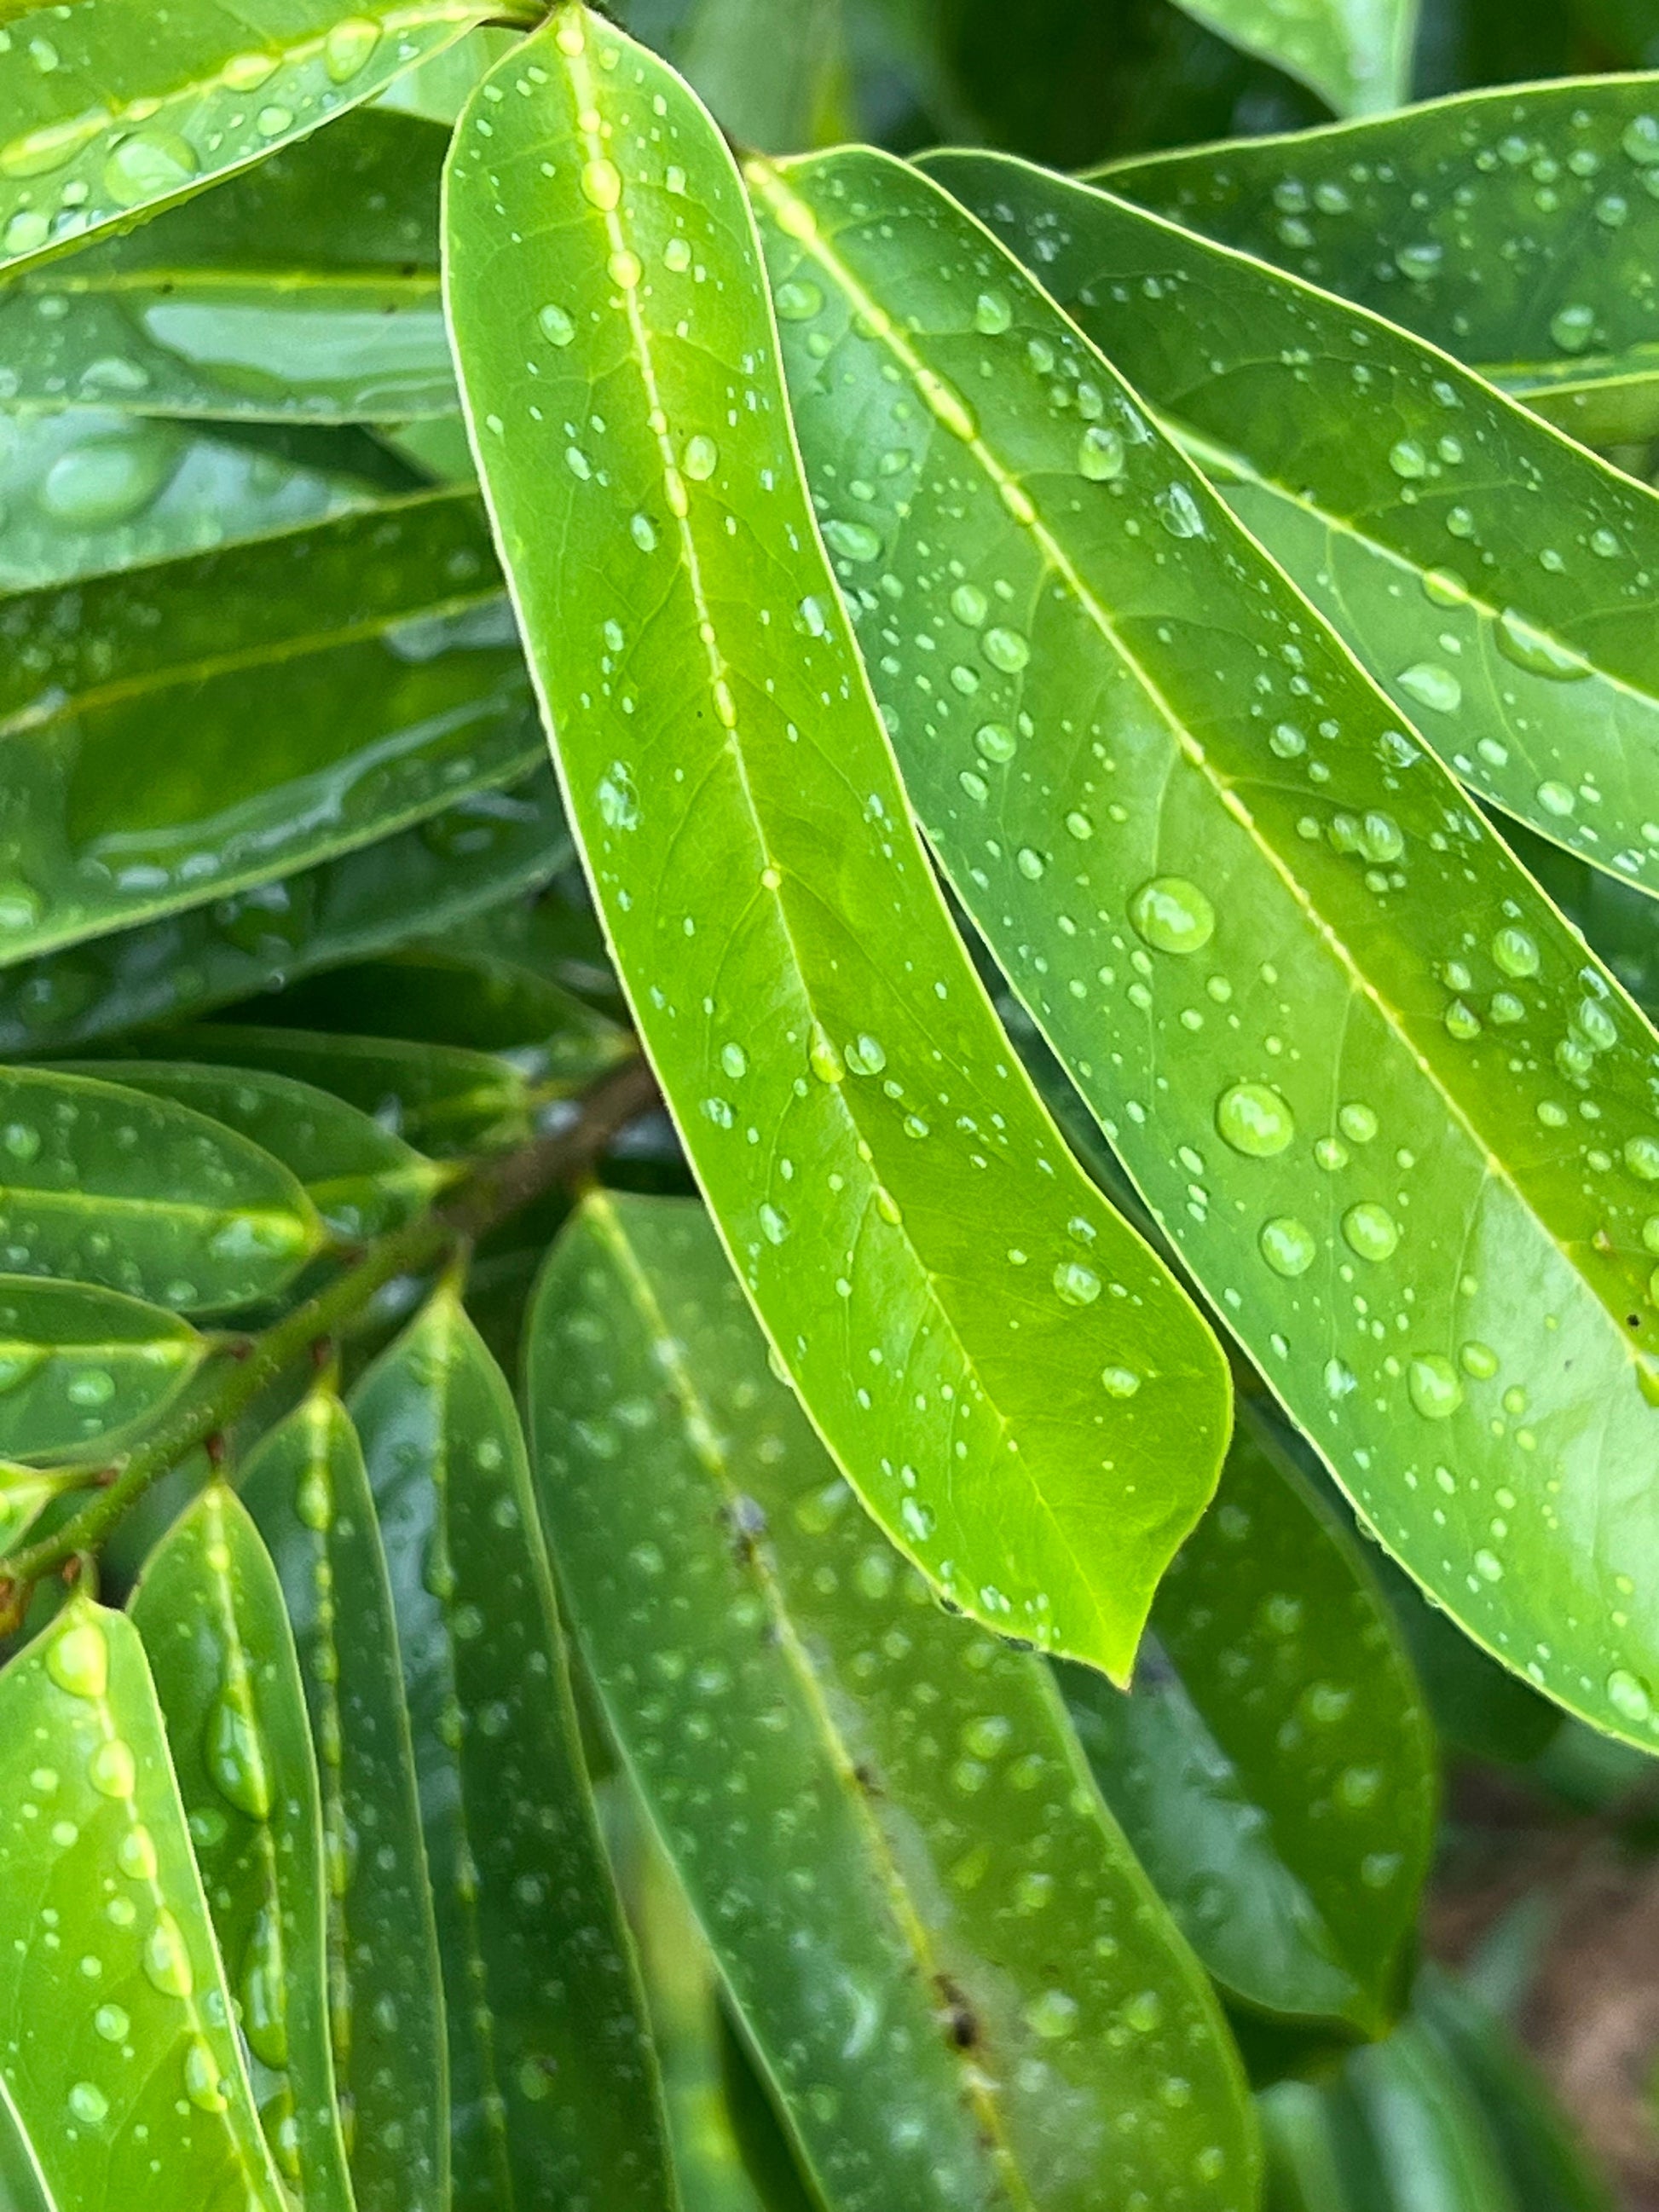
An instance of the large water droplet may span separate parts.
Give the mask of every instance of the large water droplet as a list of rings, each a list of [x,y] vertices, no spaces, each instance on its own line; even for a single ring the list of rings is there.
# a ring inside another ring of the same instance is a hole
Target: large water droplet
[[[1176,875],[1151,878],[1134,892],[1128,906],[1129,917],[1137,932],[1155,949],[1171,954],[1189,954],[1206,945],[1214,933],[1215,908],[1204,891],[1188,879]]]
[[[250,1690],[244,1673],[238,1669],[228,1679],[213,1700],[205,1724],[203,1756],[215,1784],[229,1802],[258,1821],[268,1820],[274,1801],[269,1754],[253,1711]]]
[[[1606,1679],[1606,1691],[1610,1704],[1621,1718],[1633,1724],[1644,1724],[1650,1720],[1653,1708],[1650,1692],[1642,1680],[1628,1669],[1620,1668],[1612,1671]]]
[[[1400,688],[1418,702],[1437,712],[1454,712],[1461,706],[1462,696],[1461,683],[1452,672],[1437,664],[1423,661],[1401,671],[1396,679]]]
[[[1160,521],[1171,536],[1183,540],[1205,535],[1205,524],[1201,511],[1188,486],[1174,482],[1156,495],[1154,503]]]
[[[1001,335],[1011,327],[1012,318],[1011,304],[1004,295],[995,290],[981,293],[975,304],[975,328],[983,335]]]
[[[1111,482],[1121,474],[1125,465],[1125,445],[1120,432],[1108,425],[1091,424],[1083,433],[1079,445],[1078,471],[1089,481],[1097,483]]]
[[[103,1632],[97,1621],[86,1619],[62,1631],[47,1648],[46,1669],[53,1681],[70,1694],[87,1699],[101,1699],[107,1687],[108,1649]]]
[[[161,1910],[145,1944],[143,1957],[144,1972],[153,1986],[163,1994],[187,1999],[193,1992],[193,1977],[188,1951],[178,1924],[168,1911]]]
[[[107,2117],[109,2108],[107,2098],[96,2084],[82,2080],[74,2084],[70,2092],[67,2101],[70,2114],[79,2124],[97,2126]]]
[[[284,1966],[280,1920],[273,1904],[267,1902],[260,1909],[245,1952],[240,1986],[243,2031],[255,2055],[274,2069],[286,2067],[289,2050]]]
[[[1492,953],[1495,963],[1504,974],[1513,978],[1524,979],[1536,975],[1540,966],[1540,953],[1536,942],[1528,932],[1517,927],[1507,926],[1497,931],[1492,941]]]
[[[1260,1232],[1259,1243],[1263,1257],[1274,1272],[1288,1279],[1298,1278],[1309,1269],[1317,1254],[1317,1243],[1311,1231],[1296,1217],[1282,1216],[1267,1220]]]
[[[1293,1114],[1287,1102],[1273,1088],[1250,1081],[1231,1086],[1218,1100],[1215,1114],[1216,1128],[1226,1142],[1240,1153],[1255,1158],[1269,1158],[1285,1150],[1296,1132]]]
[[[537,321],[543,335],[556,348],[562,349],[573,343],[576,330],[575,319],[568,310],[555,303],[546,303],[538,311]]]
[[[693,482],[706,482],[712,477],[718,465],[719,453],[715,441],[699,433],[687,441],[682,458],[684,474]]]
[[[1053,1279],[1056,1292],[1065,1304],[1078,1307],[1091,1305],[1099,1297],[1102,1285],[1100,1278],[1095,1270],[1078,1261],[1063,1261],[1055,1267]]]
[[[1032,1998],[1024,2008],[1024,2019],[1034,2032],[1044,2039],[1057,2040],[1069,2036],[1075,2029],[1079,2015],[1079,2007],[1075,1999],[1059,1989],[1050,1989]]]
[[[870,562],[878,558],[882,550],[882,538],[876,529],[866,523],[833,517],[823,522],[823,533],[826,543],[832,551],[852,562]]]
[[[822,312],[824,303],[823,295],[818,285],[809,279],[792,279],[780,285],[775,296],[775,311],[780,319],[787,322],[802,322],[812,319]]]
[[[120,208],[135,208],[175,192],[188,184],[198,171],[198,157],[188,142],[173,133],[140,132],[118,141],[108,156],[102,171],[102,185],[110,199]]]
[[[1005,673],[1016,674],[1024,670],[1030,659],[1030,644],[1023,634],[1005,626],[995,626],[984,632],[981,646],[986,658],[996,668]]]
[[[1357,1255],[1374,1263],[1390,1258],[1399,1243],[1398,1226],[1383,1206],[1370,1201],[1363,1201],[1349,1208],[1341,1219],[1344,1238]]]
[[[1408,1373],[1408,1391],[1413,1407],[1425,1419],[1443,1419],[1450,1416],[1463,1401],[1463,1388],[1450,1362],[1439,1354],[1425,1354],[1412,1359]]]
[[[1496,620],[1495,633],[1499,652],[1512,664],[1533,674],[1559,682],[1571,682],[1587,678],[1590,673],[1589,665],[1578,654],[1513,608],[1504,608]]]
[[[380,27],[372,21],[362,17],[343,19],[333,25],[325,34],[324,48],[325,69],[331,82],[342,84],[358,74],[368,63],[380,39]]]
[[[121,1737],[111,1737],[100,1743],[93,1753],[88,1767],[88,1778],[100,1794],[116,1799],[131,1799],[136,1787],[136,1765],[131,1747]]]
[[[585,198],[596,208],[605,212],[613,211],[620,204],[623,188],[621,174],[614,164],[606,157],[598,157],[585,164],[580,173],[580,188]]]

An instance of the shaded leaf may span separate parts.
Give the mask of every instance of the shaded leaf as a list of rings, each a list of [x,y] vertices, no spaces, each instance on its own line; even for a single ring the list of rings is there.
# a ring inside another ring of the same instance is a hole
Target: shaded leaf
[[[1288,7],[1280,0],[1179,0],[1178,4],[1231,41],[1280,67],[1316,90],[1338,114],[1362,114],[1399,106],[1408,96],[1418,0],[1295,0]]]
[[[447,927],[547,878],[568,856],[569,847],[553,776],[545,767],[510,789],[475,793],[399,833],[277,881],[0,970],[0,1052],[12,1058],[58,1053],[166,1017],[181,1020],[329,964],[388,948],[408,938],[415,922],[422,931]]]
[[[65,1276],[188,1311],[230,1308],[276,1295],[325,1242],[322,1224],[295,1176],[262,1149],[189,1109],[88,1078],[25,1068],[0,1068],[0,1263],[13,1274]]]
[[[1124,1674],[1156,1578],[1208,1494],[1227,1422],[1227,1381],[1214,1344],[1169,1275],[1074,1166],[1003,1037],[933,884],[857,660],[799,479],[750,217],[729,154],[706,113],[672,72],[592,15],[571,9],[498,70],[460,127],[448,177],[447,283],[468,414],[580,841],[636,1022],[735,1266],[814,1419],[880,1523],[954,1601],[982,1619]],[[521,236],[561,234],[558,281]],[[591,456],[559,426],[587,421],[604,401]]]
[[[319,1773],[325,1850],[330,2014],[333,2061],[357,2212],[440,2212],[447,2203],[448,2146],[447,2070],[441,1973],[390,1587],[360,1446],[343,1408],[330,1391],[317,1389],[269,1436],[247,1464],[240,1494],[270,1550],[295,1642]]]
[[[0,1676],[0,2062],[9,2100],[56,2206],[119,2205],[131,2212],[288,2212],[250,2095],[227,1990],[142,1644],[131,1623],[77,1595]]]
[[[606,1713],[827,2204],[835,2209],[1040,2203],[1049,2212],[1146,2201],[1176,2210],[1252,2202],[1255,2146],[1235,2056],[1204,1980],[1098,1796],[1043,1663],[938,1610],[925,1583],[872,1531],[769,1358],[700,1206],[594,1193],[553,1250],[532,1319],[527,1376],[538,1496],[579,1640]]]
[[[418,119],[368,111],[347,117],[323,137],[303,142],[142,226],[23,276],[0,295],[0,353],[13,377],[13,398],[139,410],[145,415],[345,422],[449,414],[457,404],[438,286],[437,191],[447,135]]]
[[[48,1504],[68,1490],[80,1486],[85,1471],[44,1472],[37,1468],[0,1462],[0,1555],[14,1548],[28,1534]],[[4,2178],[3,2157],[0,2155],[0,2178]]]
[[[139,1423],[152,1418],[190,1379],[206,1348],[195,1329],[174,1314],[106,1289],[25,1277],[0,1277],[0,1455],[10,1459],[94,1455]]]
[[[1447,2212],[1521,2212],[1478,2106],[1458,2075],[1449,2070],[1415,2021],[1408,2020],[1386,2043],[1364,2048],[1349,2059],[1338,2099],[1339,2126],[1349,2113],[1363,2132],[1349,2154],[1362,2178],[1390,2209],[1444,2206]]]
[[[842,571],[915,804],[952,884],[1177,1249],[1382,1540],[1478,1641],[1598,1726],[1651,1747],[1659,1732],[1659,1524],[1645,1477],[1659,1419],[1647,1243],[1659,1158],[1652,1032],[1342,649],[1070,325],[988,235],[922,178],[875,154],[849,152],[762,174],[775,286],[823,309],[783,326],[799,436],[831,534],[857,519]],[[937,422],[925,400],[941,380],[975,404],[968,439]]]
[[[448,2008],[455,2212],[555,2212],[579,2200],[620,2211],[666,2212],[672,2200],[656,2069],[642,2026],[642,2002],[599,1841],[516,1413],[507,1385],[450,1290],[441,1290],[365,1377],[350,1399],[382,1530],[401,1650]]]
[[[1102,1789],[1155,1883],[1206,1966],[1231,1994],[1272,2014],[1339,2020],[1376,2033],[1392,2010],[1401,1950],[1411,1932],[1433,1843],[1437,1779],[1432,1732],[1385,1603],[1334,1518],[1255,1435],[1241,1428],[1230,1453],[1217,1502],[1178,1554],[1158,1594],[1131,1697],[1115,1697],[1081,1670],[1066,1669],[1062,1687]]]
[[[257,1143],[290,1170],[336,1238],[355,1241],[376,1237],[410,1218],[430,1201],[445,1180],[445,1173],[359,1108],[313,1085],[265,1070],[125,1059],[81,1064],[77,1071],[185,1105]]]
[[[276,2165],[307,2212],[351,2212],[352,2197],[335,2097],[329,2030],[320,1799],[300,1676],[279,1582],[257,1530],[234,1493],[216,1480],[179,1519],[147,1560],[129,1609],[145,1645],[222,1956],[234,1980],[240,2025],[258,2114]],[[198,2100],[215,2085],[198,2085]]]
[[[181,0],[138,21],[126,0],[84,0],[66,15],[52,0],[9,0],[7,42],[0,51],[0,106],[9,136],[0,148],[0,262],[24,265],[74,250],[82,239],[187,197],[220,176],[258,162],[343,111],[373,98],[400,70],[449,45],[488,14],[516,11],[482,0],[246,0],[234,11],[206,0]]]
[[[8,2212],[57,2212],[39,2164],[12,2103],[3,2075],[0,2074],[0,2197],[8,2206]]]
[[[1477,793],[1613,872],[1659,892],[1659,650],[1650,612],[1651,579],[1659,567],[1659,497],[1551,431],[1433,349],[1340,301],[1097,191],[996,157],[944,155],[927,166],[1013,249],[1209,473],[1239,520],[1266,546],[1439,754]],[[1285,362],[1296,362],[1297,404],[1285,405]],[[1354,395],[1363,392],[1364,432],[1356,433]]]
[[[1100,179],[1121,194],[1362,304],[1447,349],[1589,444],[1659,434],[1659,299],[1649,280],[1659,241],[1659,87],[1652,78],[1602,78],[1462,94],[1388,118],[1117,164]]]
[[[682,73],[736,142],[769,151],[790,151],[852,134],[847,106],[851,67],[842,0],[695,0],[674,43],[674,58]]]
[[[0,888],[0,959],[9,961],[278,876],[399,828],[481,787],[506,781],[533,764],[539,744],[525,677],[478,505],[468,495],[432,494],[228,550],[0,601],[0,732],[9,758],[9,855]]]

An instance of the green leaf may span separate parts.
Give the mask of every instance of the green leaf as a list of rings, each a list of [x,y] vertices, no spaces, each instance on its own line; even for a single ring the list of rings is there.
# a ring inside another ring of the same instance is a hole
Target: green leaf
[[[186,1311],[230,1308],[273,1297],[324,1246],[324,1227],[295,1176],[262,1149],[189,1109],[88,1078],[25,1068],[0,1068],[0,1263],[12,1273],[74,1278]]]
[[[642,2002],[599,1841],[519,1423],[507,1385],[450,1289],[442,1289],[362,1382],[351,1400],[385,1543],[397,1620],[448,2004],[455,2212],[553,2212],[580,2200],[616,2212],[667,2212],[672,2202],[657,2072],[642,2027]]]
[[[1229,1455],[1217,1502],[1179,1553],[1158,1593],[1133,1695],[1116,1698],[1082,1670],[1066,1669],[1064,1692],[1100,1785],[1151,1876],[1209,1971],[1231,1995],[1271,2014],[1344,2021],[1368,2033],[1380,2032],[1392,2008],[1400,1952],[1411,1930],[1433,1842],[1437,1777],[1433,1734],[1385,1602],[1329,1510],[1249,1431],[1240,1428]]]
[[[1223,496],[1437,750],[1474,791],[1608,871],[1659,893],[1659,653],[1646,583],[1659,565],[1659,495],[1583,452],[1431,348],[1340,301],[1100,192],[995,156],[945,155],[926,166],[1016,252],[1215,482]],[[1285,360],[1295,359],[1297,404],[1284,404]],[[1366,432],[1356,435],[1352,397],[1363,391]]]
[[[200,1362],[206,1347],[192,1327],[169,1311],[88,1284],[0,1276],[0,1455],[11,1459],[99,1455],[131,1428],[152,1418],[183,1387]]]
[[[35,1468],[0,1462],[0,1555],[12,1549],[27,1535],[46,1507],[65,1491],[79,1487],[85,1478],[84,1470],[45,1473]]]
[[[0,888],[0,959],[9,961],[278,876],[398,829],[472,790],[522,774],[540,750],[524,672],[476,499],[440,492],[232,549],[0,602],[0,732],[9,760],[9,852]]]
[[[313,523],[380,495],[386,466],[354,441],[313,433],[305,444],[277,445],[269,433],[216,432],[94,408],[0,413],[0,494],[9,517],[0,547],[0,590],[11,594],[97,573],[165,561],[216,546]]]
[[[419,1151],[439,1157],[521,1142],[529,1136],[534,1100],[520,1073],[507,1060],[458,1048],[226,1023],[210,1024],[165,1033],[167,1048],[185,1061],[272,1073],[330,1093],[350,1103]]]
[[[456,42],[402,72],[377,98],[376,106],[452,127],[482,76],[518,41],[516,31],[487,26],[471,31]]]
[[[1316,90],[1338,114],[1363,114],[1398,106],[1408,98],[1419,0],[1296,0],[1288,7],[1281,0],[1177,0],[1186,11],[1234,44],[1275,64]]]
[[[58,2212],[11,2100],[3,2075],[0,2074],[0,2200],[4,2202],[9,2212]]]
[[[0,354],[15,378],[14,399],[134,409],[148,416],[228,416],[328,422],[413,418],[454,412],[457,401],[439,290],[437,195],[447,134],[414,118],[364,111],[143,226],[23,276],[0,295]]]
[[[682,73],[736,142],[771,152],[790,151],[851,134],[847,114],[849,59],[842,0],[696,0],[674,42],[674,57]]]
[[[1659,1422],[1659,1326],[1647,1297],[1659,1162],[1653,1034],[1331,635],[1062,315],[985,232],[924,179],[875,154],[849,152],[763,175],[777,293],[823,311],[782,325],[799,437],[830,531],[857,520],[842,567],[914,802],[953,885],[1184,1260],[1385,1544],[1478,1641],[1593,1723],[1651,1749],[1659,1734],[1659,1516],[1644,1480]],[[966,441],[934,420],[926,399],[940,380],[974,397],[978,433]]]
[[[927,1587],[870,1528],[769,1358],[700,1206],[593,1193],[552,1252],[531,1322],[528,1383],[538,1492],[578,1638],[623,1756],[683,1879],[742,2019],[831,2212],[1013,2203],[1070,2212],[1144,2200],[1174,2212],[1252,2203],[1255,2150],[1236,2057],[1203,1978],[1099,1796],[1043,1662],[939,1612]]]
[[[568,858],[569,846],[552,773],[544,766],[515,787],[473,794],[410,829],[281,880],[0,970],[0,1054],[15,1057],[58,1053],[165,1018],[184,1019],[331,963],[390,948],[419,930],[447,929],[545,879]]]
[[[254,2096],[272,2155],[307,2212],[353,2212],[337,2103],[330,2039],[320,1797],[300,1674],[279,1581],[257,1530],[235,1494],[216,1480],[198,1497],[148,1559],[129,1612],[144,1642],[221,1953],[233,1978]]]
[[[442,2212],[448,2201],[448,2087],[441,1974],[390,1585],[361,1449],[343,1407],[329,1390],[317,1389],[265,1439],[246,1468],[240,1494],[271,1552],[295,1636],[320,1779],[326,1856],[330,2008],[333,2058],[357,2212]]]
[[[359,1241],[378,1236],[410,1219],[428,1203],[446,1179],[444,1172],[366,1113],[323,1089],[264,1070],[163,1061],[118,1060],[72,1065],[68,1072],[86,1073],[188,1107],[258,1144],[293,1172],[331,1233],[339,1240]]]
[[[1386,2043],[1363,2048],[1347,2062],[1346,2087],[1349,2106],[1364,2131],[1363,2166],[1371,2189],[1395,2212],[1522,2212],[1477,2104],[1414,2021],[1407,2021]]]
[[[0,106],[8,136],[0,147],[0,262],[22,266],[72,251],[88,236],[188,197],[217,178],[259,161],[344,110],[373,98],[403,69],[442,50],[496,8],[485,0],[248,0],[233,11],[207,0],[183,0],[136,22],[128,0],[83,0],[66,15],[53,0],[9,0],[0,62]]]
[[[637,1024],[732,1260],[811,1414],[880,1524],[951,1598],[976,1616],[1125,1676],[1156,1579],[1209,1494],[1228,1419],[1227,1381],[1214,1344],[1167,1273],[1074,1166],[1001,1033],[933,884],[854,653],[799,478],[751,224],[729,155],[703,110],[670,70],[592,15],[568,9],[491,77],[459,130],[448,178],[447,286],[469,418],[580,843]],[[562,237],[557,280],[523,239],[553,227]]]
[[[1608,444],[1659,434],[1659,300],[1649,281],[1659,240],[1659,80],[1632,76],[1462,94],[1389,118],[1115,164],[1099,176],[1114,191],[1377,312],[1457,356],[1589,444]]]
[[[226,1987],[142,1644],[131,1624],[76,1595],[0,1678],[0,2075],[52,2203],[65,2212],[106,2205],[129,2212],[287,2212],[252,2102]]]

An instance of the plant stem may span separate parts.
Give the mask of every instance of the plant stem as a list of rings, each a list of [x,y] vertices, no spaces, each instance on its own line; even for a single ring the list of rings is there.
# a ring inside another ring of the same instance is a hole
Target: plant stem
[[[209,1363],[184,1401],[149,1431],[96,1498],[51,1535],[0,1562],[0,1636],[15,1632],[35,1583],[81,1555],[93,1552],[149,1487],[190,1452],[221,1432],[280,1375],[362,1310],[382,1287],[400,1276],[426,1272],[554,1185],[585,1174],[623,1128],[656,1100],[655,1083],[644,1060],[634,1059],[605,1077],[580,1101],[576,1119],[563,1128],[477,1167],[433,1211],[367,1245],[349,1267],[270,1328],[252,1337],[231,1340]]]

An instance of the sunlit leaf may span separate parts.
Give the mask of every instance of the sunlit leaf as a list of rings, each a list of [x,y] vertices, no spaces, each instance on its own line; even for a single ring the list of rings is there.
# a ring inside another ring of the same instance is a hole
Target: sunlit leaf
[[[629,1770],[639,1783],[828,2207],[931,2209],[1012,2201],[1064,2212],[1145,2202],[1181,2210],[1251,2203],[1255,2148],[1233,2052],[1201,1976],[1097,1793],[1043,1662],[940,1612],[925,1584],[872,1529],[769,1358],[706,1217],[696,1202],[593,1194],[554,1251],[532,1317],[527,1371],[538,1491],[579,1642]]]
[[[508,1387],[450,1289],[442,1290],[370,1371],[351,1397],[390,1570],[448,2006],[455,2212],[563,2212],[576,2201],[623,2212],[670,2212],[659,2087],[642,2023],[642,2002],[601,1850],[519,1424]]]
[[[1177,0],[1187,11],[1232,42],[1274,64],[1312,87],[1340,114],[1365,113],[1397,106],[1407,98],[1419,0]]]
[[[364,111],[143,226],[23,276],[0,297],[0,347],[15,399],[140,410],[145,416],[229,416],[327,422],[409,418],[453,411],[457,404],[438,283],[438,189],[446,134],[412,118]]]
[[[357,2212],[444,2212],[448,2169],[447,2081],[441,1975],[391,1595],[371,1495],[356,1436],[337,1398],[319,1389],[269,1437],[246,1468],[240,1493],[271,1552],[295,1637],[320,1778],[326,1856],[330,2010],[333,2059]]]
[[[225,1984],[142,1644],[131,1624],[76,1595],[34,1643],[0,1674],[0,2074],[27,2146],[10,2163],[37,2166],[55,2212],[104,2204],[127,2212],[287,2212],[250,2095]]]
[[[1373,2033],[1386,2021],[1433,1841],[1436,1771],[1433,1735],[1385,1603],[1329,1511],[1243,1427],[1229,1455],[1217,1502],[1179,1553],[1158,1595],[1132,1697],[1114,1697],[1083,1670],[1066,1670],[1065,1692],[1102,1788],[1146,1869],[1206,1966],[1232,1995],[1270,2014],[1340,2019]]]
[[[22,1068],[0,1069],[0,1265],[13,1274],[67,1276],[189,1312],[232,1307],[277,1293],[325,1241],[321,1223],[293,1174],[260,1148],[187,1108],[82,1076]]]
[[[88,1284],[0,1276],[0,1456],[14,1459],[48,1455],[73,1457],[100,1453],[112,1440],[159,1411],[192,1375],[206,1348],[195,1330],[173,1313]]]
[[[805,1402],[873,1515],[950,1597],[980,1618],[1125,1675],[1155,1581],[1211,1489],[1227,1421],[1226,1380],[1213,1343],[1169,1275],[1075,1168],[1002,1036],[935,889],[856,658],[798,472],[751,222],[724,141],[673,73],[594,16],[569,8],[495,71],[460,127],[448,177],[447,283],[465,404],[578,835],[636,1022],[733,1261]]]
[[[477,502],[466,495],[433,494],[228,550],[0,601],[0,732],[8,756],[9,850],[0,885],[0,958],[7,962],[278,876],[403,827],[475,788],[506,781],[533,763],[539,744],[525,676]]]
[[[176,1523],[148,1560],[129,1608],[147,1652],[221,1953],[232,1978],[255,2101],[275,2160],[308,2212],[353,2212],[336,2100],[329,2027],[323,1843],[319,1786],[298,1667],[278,1580],[258,1532],[235,1494],[216,1480]],[[197,2099],[222,2094],[210,2076],[192,2087]]]
[[[544,766],[513,788],[475,793],[400,833],[284,878],[0,970],[0,1052],[11,1058],[65,1052],[96,1039],[166,1018],[185,1019],[326,965],[376,952],[428,930],[447,928],[546,879],[568,856],[569,845],[552,774]]]
[[[1650,1235],[1659,1243],[1654,1036],[1444,773],[1094,352],[988,234],[921,177],[875,154],[849,152],[761,173],[777,293],[800,438],[831,537],[848,527],[841,569],[915,804],[955,887],[1182,1256],[1384,1542],[1475,1638],[1595,1724],[1650,1747],[1659,1736],[1659,1519],[1646,1477],[1659,1425]],[[933,413],[939,391],[973,395],[965,439]]]
[[[374,97],[401,70],[441,50],[487,15],[521,12],[507,0],[244,0],[233,10],[209,0],[179,0],[137,19],[128,0],[82,0],[67,12],[54,0],[9,0],[0,62],[0,110],[7,135],[0,148],[0,264],[28,264],[72,250],[85,237],[189,196],[216,178],[258,161],[344,110]]]
[[[1561,82],[1461,94],[1384,119],[1143,159],[1102,173],[1113,190],[1364,305],[1439,344],[1592,445],[1659,434],[1659,299],[1650,282],[1659,231],[1659,79],[1637,76]]]
[[[1651,617],[1651,580],[1659,569],[1659,495],[1599,462],[1428,347],[1350,305],[1102,193],[997,157],[945,154],[927,166],[1014,250],[1208,472],[1238,518],[1277,559],[1439,754],[1475,792],[1601,866],[1659,893],[1659,637]],[[1283,404],[1285,360],[1296,360],[1297,404]],[[1364,434],[1355,434],[1354,393],[1364,392]]]

